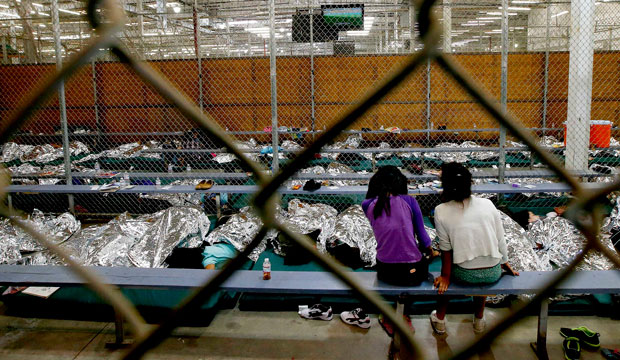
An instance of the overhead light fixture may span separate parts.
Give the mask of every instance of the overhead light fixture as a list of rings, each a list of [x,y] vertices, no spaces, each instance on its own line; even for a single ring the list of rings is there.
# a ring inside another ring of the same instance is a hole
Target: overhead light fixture
[[[32,3],[33,6],[35,6],[43,8],[44,6],[42,4],[36,3]]]
[[[230,26],[247,25],[253,24],[257,24],[259,22],[256,20],[241,20],[237,21],[232,21],[228,22],[229,27]]]
[[[174,14],[175,13],[180,13],[181,9],[180,7],[176,6],[177,7],[173,7]]]
[[[513,0],[512,3],[515,4],[536,4],[540,3],[538,1],[530,0]]]
[[[349,36],[365,36],[369,35],[369,31],[367,30],[361,30],[357,31],[346,31],[346,35]]]
[[[78,12],[69,10],[61,9],[59,7],[58,11],[61,12],[62,12],[75,15],[82,15]]]
[[[562,11],[562,12],[552,15],[551,18],[553,18],[561,16],[569,13],[569,11]]]
[[[0,16],[1,15],[12,17],[19,18],[19,16],[18,15],[4,12],[0,12]]]
[[[0,7],[8,9],[10,7],[8,5],[0,4]]]
[[[518,11],[529,11],[532,9],[528,7],[510,7],[510,5],[507,9],[507,10]]]
[[[476,19],[480,20],[499,20],[502,18],[500,17],[480,17]]]

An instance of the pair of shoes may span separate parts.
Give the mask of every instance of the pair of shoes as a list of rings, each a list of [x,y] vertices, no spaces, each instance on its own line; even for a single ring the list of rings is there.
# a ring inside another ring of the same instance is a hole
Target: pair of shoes
[[[581,348],[579,339],[575,337],[567,337],[563,342],[563,346],[565,357],[565,359],[570,360],[575,360],[580,359]]]
[[[364,329],[368,329],[371,325],[370,321],[370,317],[365,313],[363,309],[357,308],[349,312],[344,310],[340,315],[341,320],[345,323],[350,325],[354,325]]]
[[[433,310],[429,316],[431,324],[432,327],[434,332],[439,335],[442,335],[446,333],[446,326],[445,319],[441,320],[436,316],[437,311]]]
[[[474,316],[473,321],[473,329],[475,333],[483,333],[486,327],[486,321],[484,317],[480,319]]]
[[[207,180],[203,180],[198,183],[195,188],[197,190],[207,190],[213,187],[214,183],[215,184],[213,180],[209,179]]]
[[[323,320],[327,321],[332,320],[333,315],[331,307],[321,304],[315,304],[310,307],[303,308],[299,310],[299,315],[304,318],[308,319]]]
[[[600,347],[600,334],[593,331],[584,326],[574,328],[560,328],[560,335],[566,338],[572,337],[573,338],[577,338],[580,342],[588,347],[596,349]]]
[[[613,349],[601,348],[601,353],[604,358],[610,360],[620,360],[620,350],[616,349],[612,350]]]

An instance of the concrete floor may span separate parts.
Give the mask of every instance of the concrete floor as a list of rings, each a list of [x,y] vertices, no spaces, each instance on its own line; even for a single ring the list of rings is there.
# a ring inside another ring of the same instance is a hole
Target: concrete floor
[[[386,359],[390,340],[373,316],[371,329],[366,330],[349,326],[341,322],[337,315],[330,322],[306,320],[291,312],[242,312],[235,309],[220,312],[208,328],[180,328],[164,343],[148,355],[149,359]],[[105,343],[114,339],[114,323],[80,322],[61,320],[29,319],[0,316],[0,359],[99,359],[118,358],[123,354],[122,350],[110,351],[105,348]],[[464,315],[448,315],[448,336],[436,336],[432,334],[428,318],[424,316],[414,316],[415,336],[424,350],[423,359],[437,359],[455,354],[464,346],[475,339],[471,324],[471,317]],[[595,317],[551,317],[549,321],[548,349],[551,359],[563,359],[562,339],[558,333],[560,326],[574,327],[584,325],[601,333],[601,341],[604,347],[620,348],[620,321]],[[479,355],[478,359],[536,359],[528,343],[535,340],[537,319],[529,316],[496,340],[489,351]],[[487,309],[487,317],[490,322],[496,321],[508,312],[504,309]],[[599,352],[583,350],[581,359],[603,359]]]

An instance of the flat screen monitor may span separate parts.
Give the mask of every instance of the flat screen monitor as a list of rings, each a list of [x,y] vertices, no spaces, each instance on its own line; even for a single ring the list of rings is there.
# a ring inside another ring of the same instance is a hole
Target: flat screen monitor
[[[364,4],[346,4],[344,5],[323,5],[321,6],[323,13],[323,18],[327,26],[330,26],[336,28],[340,31],[353,30],[359,30],[363,29],[364,23],[363,17],[364,15]]]

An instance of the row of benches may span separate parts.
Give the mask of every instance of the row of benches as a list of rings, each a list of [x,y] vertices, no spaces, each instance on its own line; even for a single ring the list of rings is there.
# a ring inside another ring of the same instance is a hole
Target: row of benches
[[[219,288],[223,290],[239,292],[289,294],[351,295],[352,291],[331,273],[323,272],[273,271],[271,280],[267,281],[262,280],[262,271],[238,270]],[[89,269],[97,272],[107,284],[125,288],[196,288],[213,278],[218,272],[187,269],[159,269],[94,267]],[[85,282],[66,267],[0,265],[0,284],[15,286],[83,286]],[[519,277],[504,276],[496,284],[481,286],[463,286],[452,283],[445,294],[465,296],[506,294],[510,295],[531,294],[539,292],[554,276],[554,272],[522,272]],[[554,290],[556,294],[615,294],[620,293],[620,271],[585,271],[574,273]],[[397,311],[401,313],[405,310],[402,305],[404,298],[412,296],[432,296],[438,294],[429,280],[416,287],[406,287],[389,285],[378,280],[375,272],[357,272],[350,274],[365,288],[386,296],[398,296],[399,300]],[[542,302],[539,313],[537,340],[532,345],[540,359],[548,359],[546,344],[548,309],[547,301]],[[117,316],[116,322],[118,346],[124,342],[121,319]]]

